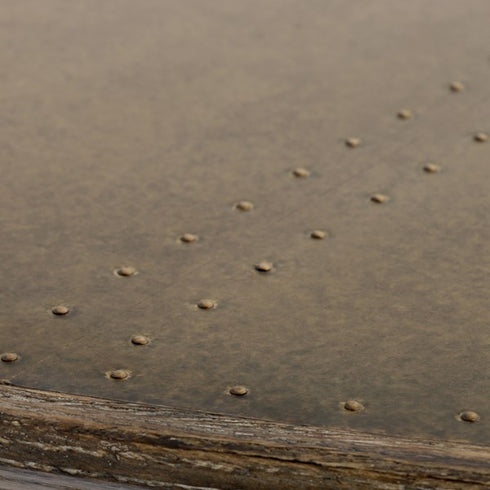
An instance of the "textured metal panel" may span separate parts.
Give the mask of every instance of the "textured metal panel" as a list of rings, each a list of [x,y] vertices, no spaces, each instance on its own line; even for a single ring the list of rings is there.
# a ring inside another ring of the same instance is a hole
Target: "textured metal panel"
[[[0,375],[18,385],[187,407],[289,421],[486,442],[490,433],[488,395],[490,314],[488,310],[490,142],[484,140],[490,129],[490,5],[486,0],[462,2],[322,1],[84,1],[23,1],[1,3],[0,55],[2,111],[0,121],[2,280],[0,319],[0,350],[18,354],[0,365]],[[461,411],[475,411],[481,419],[473,425],[457,419]],[[248,389],[246,396],[230,396],[229,389],[237,384]],[[52,314],[55,306],[68,307],[68,314]]]

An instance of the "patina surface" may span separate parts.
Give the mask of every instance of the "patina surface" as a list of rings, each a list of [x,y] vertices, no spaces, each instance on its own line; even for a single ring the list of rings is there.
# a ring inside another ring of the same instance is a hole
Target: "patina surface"
[[[490,132],[490,2],[482,0],[436,2],[251,0],[247,1],[104,1],[1,1],[0,228],[1,235],[0,350],[18,354],[19,360],[0,363],[0,376],[22,386],[272,419],[281,421],[487,444],[490,433],[488,397],[490,314],[488,307],[490,263],[490,142],[474,135]],[[481,416],[475,424],[456,419],[465,409]],[[365,410],[346,412],[341,402],[360,401]],[[238,384],[249,389],[245,397],[230,396],[228,390]],[[55,306],[69,307],[68,315],[53,315]],[[134,345],[133,335],[147,336],[149,343]],[[254,268],[263,262],[273,265],[269,272]],[[202,299],[216,302],[209,308],[197,307]],[[327,232],[320,238],[310,236],[314,230]],[[129,375],[114,380],[117,369]]]

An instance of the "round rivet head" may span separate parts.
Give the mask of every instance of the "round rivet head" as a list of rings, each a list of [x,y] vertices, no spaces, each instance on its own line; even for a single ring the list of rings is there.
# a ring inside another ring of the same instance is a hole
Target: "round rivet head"
[[[231,395],[238,396],[244,396],[248,393],[248,389],[246,387],[239,385],[238,385],[230,388],[229,392]]]
[[[481,143],[485,142],[488,140],[488,136],[487,134],[482,132],[479,132],[474,135],[474,140]]]
[[[372,195],[370,199],[373,203],[381,204],[387,202],[389,199],[389,197],[385,195],[376,193],[378,194],[376,194]]]
[[[356,400],[348,400],[343,405],[345,410],[352,412],[359,412],[363,410],[365,408],[363,404]]]
[[[116,271],[117,275],[121,276],[122,277],[127,277],[132,276],[136,274],[136,270],[134,267],[128,266],[123,266]]]
[[[60,316],[68,314],[70,311],[70,309],[66,306],[62,305],[58,305],[52,308],[52,313],[55,315]]]
[[[122,369],[118,369],[110,372],[110,378],[117,380],[124,380],[130,377],[130,372],[127,370]]]
[[[194,234],[189,233],[185,233],[180,237],[180,241],[184,243],[192,243],[198,241],[198,236]]]
[[[410,110],[406,109],[402,109],[397,113],[397,117],[400,119],[404,120],[411,119],[413,116],[412,112]]]
[[[266,261],[261,261],[254,266],[257,271],[262,272],[269,272],[272,270],[273,266],[274,265],[270,262]]]
[[[131,340],[132,344],[137,345],[147,345],[149,342],[149,338],[143,335],[135,335],[131,337]]]
[[[309,176],[310,175],[310,171],[304,168],[297,168],[292,171],[292,173],[293,175],[298,178],[305,178]]]
[[[423,170],[427,173],[435,173],[440,172],[441,169],[440,166],[433,163],[426,163],[428,164],[424,165]]]
[[[314,239],[320,240],[325,238],[326,234],[326,232],[322,230],[314,230],[310,233],[310,237]]]
[[[215,301],[211,299],[201,299],[197,304],[197,306],[201,309],[212,309],[216,307],[217,305],[216,301]]]
[[[252,210],[254,206],[252,202],[244,200],[242,200],[235,204],[235,208],[240,211],[244,211],[244,212]]]
[[[1,356],[1,360],[4,362],[8,363],[17,361],[19,357],[16,353],[9,352],[7,353],[3,353]]]
[[[479,421],[480,417],[476,412],[472,411],[465,411],[459,414],[459,416],[460,420],[467,422],[473,423]]]
[[[347,146],[351,148],[355,148],[358,147],[361,143],[361,139],[355,137],[352,137],[345,140],[346,147]]]
[[[454,81],[452,82],[451,82],[449,87],[452,92],[461,92],[465,90],[465,86],[462,82],[458,81]]]

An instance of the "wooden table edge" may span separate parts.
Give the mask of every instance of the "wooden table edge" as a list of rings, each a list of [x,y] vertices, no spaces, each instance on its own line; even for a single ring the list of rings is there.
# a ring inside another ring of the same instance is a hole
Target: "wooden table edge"
[[[239,489],[356,488],[423,488],[485,488],[490,486],[490,450],[486,447],[460,442],[448,442],[398,437],[325,427],[293,425],[268,421],[164,406],[125,402],[63,393],[50,392],[0,384],[0,464],[49,472],[95,478],[100,480],[154,487]]]

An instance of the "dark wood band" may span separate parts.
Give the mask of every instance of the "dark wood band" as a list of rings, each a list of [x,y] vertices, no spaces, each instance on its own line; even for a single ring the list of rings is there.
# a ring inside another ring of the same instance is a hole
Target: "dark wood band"
[[[208,488],[258,489],[339,488],[399,488],[400,484],[418,488],[487,488],[490,484],[490,452],[487,448],[462,443],[436,442],[389,437],[328,428],[295,426],[271,422],[166,407],[116,401],[0,385],[0,463],[48,471],[95,477],[99,479],[162,487],[178,484]]]

